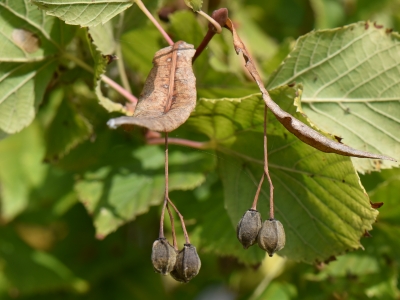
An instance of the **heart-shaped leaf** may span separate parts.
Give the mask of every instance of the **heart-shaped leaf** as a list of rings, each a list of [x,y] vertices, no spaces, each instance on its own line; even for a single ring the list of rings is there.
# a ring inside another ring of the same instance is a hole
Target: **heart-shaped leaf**
[[[242,53],[246,63],[246,67],[249,72],[258,85],[267,106],[273,112],[275,116],[285,127],[289,131],[305,143],[321,151],[329,153],[336,153],[341,155],[365,158],[385,159],[395,161],[393,158],[381,155],[354,149],[348,146],[334,140],[335,139],[330,139],[308,126],[283,110],[272,100],[263,84],[260,76],[255,66],[252,61],[252,59],[245,46],[238,35],[233,25],[232,21],[228,18],[226,26],[232,33],[234,46],[237,53]]]
[[[268,118],[268,152],[269,170],[274,184],[275,216],[284,225],[287,236],[286,246],[280,253],[291,259],[304,261],[310,263],[317,261],[324,261],[330,257],[338,255],[350,249],[360,248],[360,238],[366,230],[370,230],[378,212],[372,208],[349,157],[324,153],[307,145],[292,135],[288,134],[283,126],[274,118]],[[187,124],[208,136],[218,152],[218,167],[224,187],[225,207],[231,220],[232,227],[236,226],[245,211],[251,206],[264,165],[263,154],[263,137],[264,103],[262,94],[254,94],[244,98],[201,99]],[[295,112],[293,101],[301,86],[294,87],[282,86],[270,91],[272,98],[301,120],[306,121],[300,114]],[[268,184],[264,184],[260,194],[258,208],[264,220],[268,217],[269,189]],[[234,244],[229,243],[223,251],[233,253],[238,250],[234,248]],[[248,260],[254,263],[256,256],[251,256]],[[238,240],[236,246],[242,248]]]
[[[341,137],[346,144],[356,148],[377,153],[384,153],[400,160],[400,140],[398,136],[400,129],[400,86],[399,82],[400,74],[400,35],[370,22],[360,22],[343,27],[326,30],[314,31],[299,38],[295,47],[277,71],[270,77],[267,87],[272,88],[285,84],[295,82],[304,84],[304,91],[301,101],[302,110],[317,127]],[[381,162],[357,159],[352,159],[358,170],[363,172],[400,165],[386,161]]]

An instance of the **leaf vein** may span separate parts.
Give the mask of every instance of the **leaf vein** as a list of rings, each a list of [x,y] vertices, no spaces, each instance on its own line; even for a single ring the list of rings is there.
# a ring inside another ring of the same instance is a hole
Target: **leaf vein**
[[[347,125],[340,122],[334,118],[330,115],[318,109],[311,103],[308,105],[316,112],[330,119],[336,123],[341,127],[342,127],[346,129],[350,132],[354,134],[354,136],[358,137],[365,145],[369,145],[373,150],[379,153],[381,152],[373,145],[365,140],[363,136],[359,133],[353,130],[348,126]]]

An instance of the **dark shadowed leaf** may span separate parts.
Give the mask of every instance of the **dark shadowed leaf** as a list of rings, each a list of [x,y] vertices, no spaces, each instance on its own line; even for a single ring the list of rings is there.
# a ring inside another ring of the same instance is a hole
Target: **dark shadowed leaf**
[[[83,292],[87,290],[88,286],[87,282],[76,276],[69,268],[53,255],[46,252],[33,249],[21,240],[15,233],[12,228],[2,228],[0,242],[2,246],[0,249],[0,256],[4,264],[3,272],[12,288],[16,290],[23,295],[47,292],[57,289],[61,290],[70,289],[76,292]]]
[[[79,143],[88,138],[92,131],[92,126],[83,116],[78,113],[76,109],[70,101],[72,99],[66,98],[63,90],[56,90],[51,94],[52,108],[58,107],[57,112],[48,126],[45,137],[46,143],[46,158],[50,160],[59,158],[67,153]]]

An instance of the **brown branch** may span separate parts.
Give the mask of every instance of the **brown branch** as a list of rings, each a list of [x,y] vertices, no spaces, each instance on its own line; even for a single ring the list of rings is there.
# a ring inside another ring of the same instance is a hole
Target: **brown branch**
[[[164,221],[165,209],[167,205],[168,201],[167,203],[167,199],[165,196],[164,200],[161,216],[160,221],[159,238],[165,238],[164,231]]]
[[[178,145],[185,146],[198,149],[208,149],[212,148],[210,143],[208,142],[198,142],[184,139],[176,138],[169,138],[169,143],[172,144]],[[164,143],[164,139],[162,138],[149,138],[151,139],[147,139],[147,144],[155,145],[159,145]]]
[[[156,27],[160,32],[164,38],[169,44],[171,47],[174,43],[172,40],[162,27],[158,22],[147,9],[141,0],[135,0],[135,1],[138,6],[142,11]]]
[[[210,21],[208,25],[208,30],[205,36],[199,46],[197,47],[196,52],[192,60],[192,64],[196,60],[199,55],[200,55],[217,32],[216,28]],[[220,9],[216,10],[212,13],[211,17],[221,26],[225,26],[228,16],[228,11],[225,7]]]
[[[178,215],[180,219],[182,226],[183,231],[184,233],[186,244],[190,244],[190,240],[187,232],[183,217],[179,211],[170,199],[168,197],[168,200],[169,204],[173,207],[175,211]]]
[[[175,227],[174,220],[173,216],[168,204],[166,206],[169,214],[171,225],[172,231],[173,243],[173,247],[177,250],[178,250],[177,243]]]
[[[264,172],[259,183],[256,193],[251,209],[256,210],[260,192],[261,191],[261,187],[265,177],[265,173]]]
[[[213,37],[214,37],[215,33],[213,30],[208,29],[208,30],[205,36],[200,44],[196,49],[196,51],[192,59],[192,63],[194,63],[194,62],[197,58],[204,50]]]
[[[167,200],[169,196],[168,185],[169,182],[168,177],[168,134],[169,133],[165,132],[165,138],[164,136],[165,142],[165,197]]]
[[[264,112],[264,172],[268,179],[270,188],[270,219],[274,219],[274,201],[273,194],[274,188],[269,172],[268,163],[268,159],[267,138],[267,113],[268,109],[267,105],[265,105]]]
[[[168,192],[169,194],[168,187],[168,133],[165,133],[165,190],[164,201],[161,215],[160,222],[160,227],[159,238],[163,238],[165,237],[164,232],[164,221],[165,209],[167,205],[168,201]]]

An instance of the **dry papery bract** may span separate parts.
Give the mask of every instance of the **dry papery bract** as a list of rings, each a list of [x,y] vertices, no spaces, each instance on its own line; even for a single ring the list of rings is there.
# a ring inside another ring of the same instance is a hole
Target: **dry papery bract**
[[[167,47],[157,51],[153,59],[153,66],[147,78],[142,92],[140,96],[133,116],[126,116],[110,119],[107,123],[109,127],[115,128],[121,125],[136,125],[144,127],[154,131],[165,132],[170,132],[182,125],[189,117],[196,105],[196,79],[193,72],[192,65],[192,58],[195,53],[194,46],[182,41],[178,41],[172,46]]]

